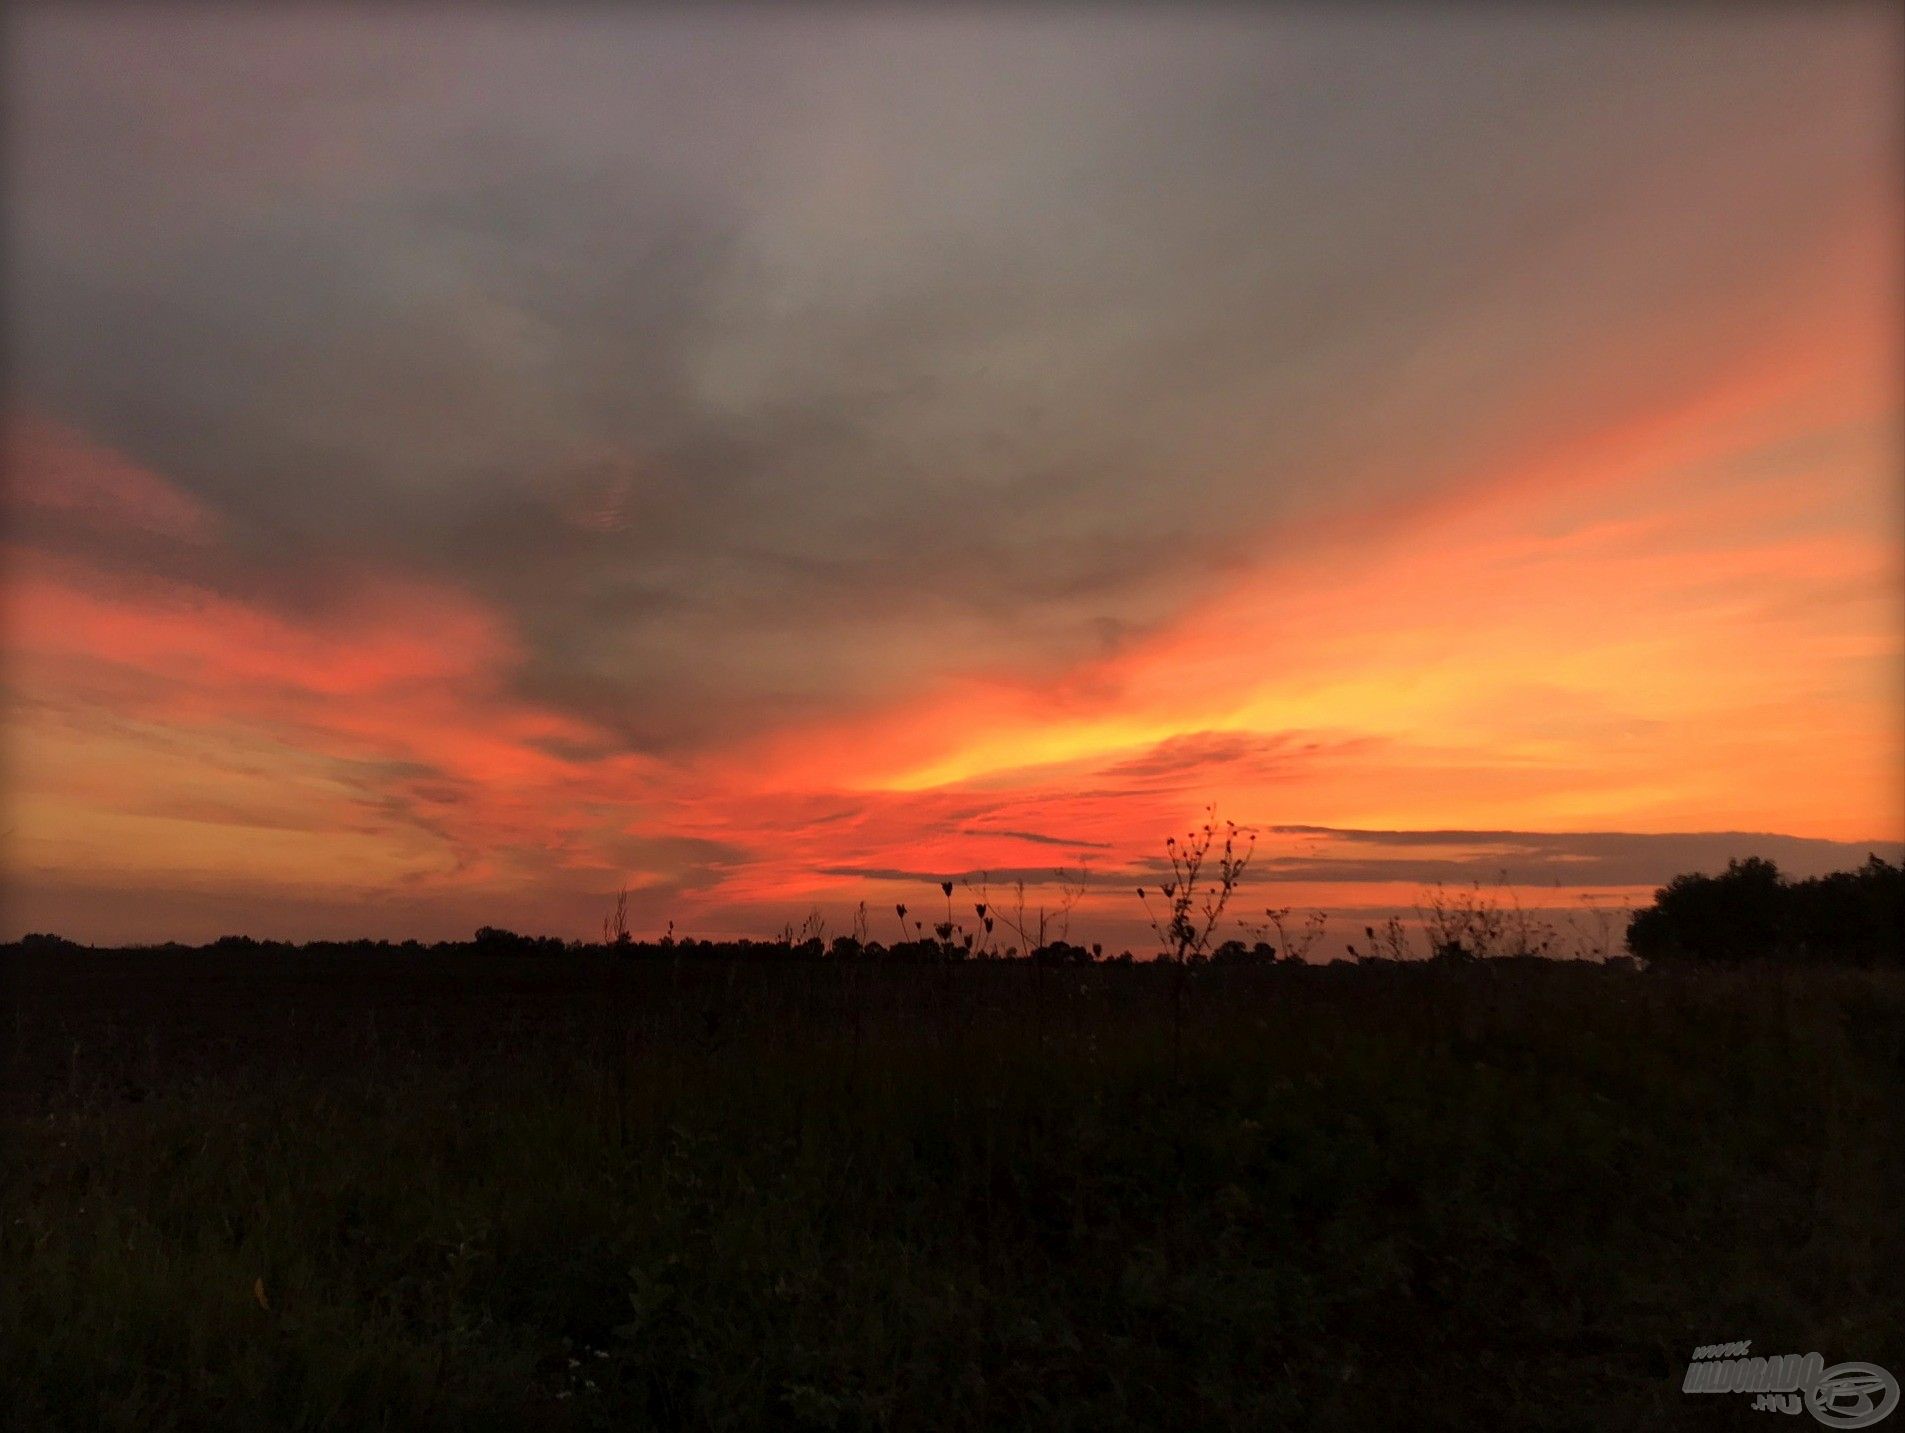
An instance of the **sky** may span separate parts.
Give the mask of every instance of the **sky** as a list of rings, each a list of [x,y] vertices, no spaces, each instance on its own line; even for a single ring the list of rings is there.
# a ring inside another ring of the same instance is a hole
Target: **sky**
[[[1760,853],[1803,875],[1899,854],[1905,835],[1905,433],[1901,427],[1901,17],[1892,5],[1404,7],[147,7],[13,4],[5,38],[5,503],[0,594],[6,685],[0,937],[47,929],[81,940],[461,936],[483,924],[586,937],[624,886],[637,934],[769,935],[818,906],[837,932],[864,899],[877,937],[953,877],[1055,903],[1058,869],[1088,871],[1073,934],[1145,948],[1134,887],[1208,807],[1258,832],[1239,913],[1317,904],[1346,932],[1439,882],[1484,881],[1563,913],[1639,904],[1670,875]]]

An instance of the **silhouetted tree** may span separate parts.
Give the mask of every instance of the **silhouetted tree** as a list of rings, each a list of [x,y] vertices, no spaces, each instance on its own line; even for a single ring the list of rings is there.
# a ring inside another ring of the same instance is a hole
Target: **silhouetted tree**
[[[1873,856],[1860,869],[1792,882],[1783,877],[1773,862],[1759,858],[1730,861],[1723,875],[1683,874],[1656,892],[1653,904],[1635,913],[1628,925],[1627,940],[1631,952],[1655,964],[1735,964],[1765,960],[1869,966],[1905,964],[1905,868]]]

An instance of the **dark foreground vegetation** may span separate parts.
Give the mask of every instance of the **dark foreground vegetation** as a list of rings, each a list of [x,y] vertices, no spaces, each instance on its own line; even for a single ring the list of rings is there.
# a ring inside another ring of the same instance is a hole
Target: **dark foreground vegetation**
[[[1334,1429],[1735,1427],[1752,1420],[1751,1398],[1681,1393],[1694,1347],[1750,1337],[1756,1349],[1905,1365],[1905,978],[1898,971],[1781,967],[1630,970],[1537,960],[1169,966],[968,961],[901,963],[482,952],[99,952],[41,946],[6,952],[4,1189],[0,1191],[0,1379],[10,1428],[1301,1428]]]

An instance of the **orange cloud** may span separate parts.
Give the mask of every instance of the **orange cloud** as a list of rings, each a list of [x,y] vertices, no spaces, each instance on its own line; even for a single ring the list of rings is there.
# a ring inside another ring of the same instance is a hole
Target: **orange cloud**
[[[1397,518],[1282,535],[1249,572],[1215,585],[1175,623],[1117,654],[1038,682],[964,677],[854,720],[772,735],[734,758],[728,801],[748,812],[706,826],[739,843],[751,835],[774,852],[708,895],[762,906],[844,894],[852,878],[813,872],[949,872],[1059,864],[1093,840],[1102,867],[1138,861],[1211,798],[1239,820],[1382,828],[1463,827],[1593,831],[1774,830],[1849,842],[1905,836],[1905,742],[1897,696],[1905,638],[1897,496],[1872,475],[1897,470],[1897,410],[1860,381],[1872,366],[1747,365],[1738,380]],[[1015,839],[1006,830],[1077,833],[1070,846]]]

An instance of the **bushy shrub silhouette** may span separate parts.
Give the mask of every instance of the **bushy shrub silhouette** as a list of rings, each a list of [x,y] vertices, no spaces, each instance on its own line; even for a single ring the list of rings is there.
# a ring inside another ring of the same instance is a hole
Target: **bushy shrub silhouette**
[[[494,955],[562,955],[570,951],[567,943],[556,937],[538,937],[525,935],[505,929],[485,926],[476,931],[472,946],[480,953]]]

